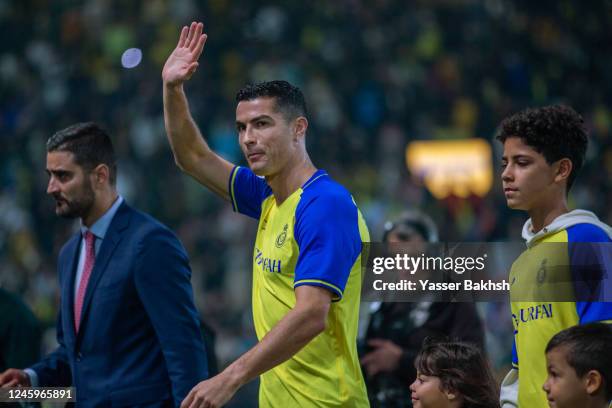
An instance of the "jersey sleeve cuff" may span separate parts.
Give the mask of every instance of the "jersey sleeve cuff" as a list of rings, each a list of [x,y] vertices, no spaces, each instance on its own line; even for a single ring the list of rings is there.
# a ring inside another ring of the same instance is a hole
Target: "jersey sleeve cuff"
[[[343,296],[342,290],[336,286],[330,283],[321,280],[313,279],[301,279],[303,280],[296,281],[293,286],[294,288],[305,285],[322,287],[331,291],[333,295],[332,302],[336,302],[341,300]]]
[[[228,183],[229,183],[228,190],[233,211],[238,213],[237,203],[236,201],[234,189],[235,181],[236,176],[240,167],[241,166],[235,166],[231,171]]]

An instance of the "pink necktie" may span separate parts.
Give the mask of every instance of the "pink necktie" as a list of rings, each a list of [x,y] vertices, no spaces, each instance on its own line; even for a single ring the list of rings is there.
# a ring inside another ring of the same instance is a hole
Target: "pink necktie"
[[[81,313],[88,283],[95,261],[95,236],[90,231],[86,231],[85,236],[86,252],[84,265],[74,305],[74,319],[76,331],[78,334],[81,317]]]

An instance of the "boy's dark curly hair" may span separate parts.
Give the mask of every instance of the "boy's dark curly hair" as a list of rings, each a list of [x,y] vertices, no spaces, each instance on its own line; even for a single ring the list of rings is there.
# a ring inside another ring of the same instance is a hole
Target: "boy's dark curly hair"
[[[576,177],[577,173],[583,165],[588,142],[587,135],[583,119],[575,110],[570,107],[562,105],[552,105],[543,107],[526,109],[507,118],[502,121],[499,132],[496,138],[503,143],[510,137],[519,137],[525,143],[544,156],[547,163],[551,164],[563,158],[569,158],[572,163],[572,169],[567,184],[567,191],[569,191]]]

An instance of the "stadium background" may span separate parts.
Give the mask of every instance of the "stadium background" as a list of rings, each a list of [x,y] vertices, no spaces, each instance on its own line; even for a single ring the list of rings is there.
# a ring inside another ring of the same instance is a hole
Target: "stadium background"
[[[119,190],[129,203],[157,217],[176,231],[190,254],[197,305],[202,317],[217,332],[217,354],[221,367],[252,346],[255,340],[250,313],[250,260],[256,225],[253,221],[232,213],[231,208],[176,169],[164,135],[160,69],[175,45],[181,25],[201,19],[209,36],[198,72],[186,87],[193,115],[212,147],[234,162],[243,163],[233,125],[235,92],[246,83],[285,78],[303,88],[310,108],[309,147],[314,162],[350,189],[367,220],[373,239],[380,239],[383,222],[405,208],[422,208],[438,222],[442,241],[517,241],[526,214],[507,210],[498,180],[500,147],[493,139],[498,124],[506,115],[529,106],[563,102],[575,107],[584,117],[591,136],[587,162],[570,197],[570,205],[595,211],[605,222],[612,223],[612,146],[611,131],[612,45],[612,3],[605,1],[565,1],[450,0],[402,2],[389,0],[287,1],[278,4],[250,1],[70,1],[2,0],[0,4],[0,286],[22,295],[45,327],[45,349],[53,347],[58,295],[55,265],[58,250],[78,225],[54,216],[52,200],[46,197],[45,140],[55,131],[78,121],[96,120],[110,130],[119,158]],[[412,140],[463,139],[481,137],[491,142],[494,154],[495,187],[484,197],[435,199],[406,168],[404,148]],[[507,306],[493,303],[478,305],[487,325],[489,357],[500,374],[508,364],[512,330]],[[135,68],[123,68],[120,60],[126,48],[141,48],[143,59]],[[255,393],[254,384],[237,397],[235,406],[243,406]]]

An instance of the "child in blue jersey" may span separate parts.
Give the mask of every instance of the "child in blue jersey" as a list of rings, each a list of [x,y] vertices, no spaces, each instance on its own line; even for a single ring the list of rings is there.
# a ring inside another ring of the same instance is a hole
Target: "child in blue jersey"
[[[550,407],[555,408],[569,408],[573,407],[588,408],[608,408],[612,399],[612,355],[610,351],[612,347],[612,325],[600,323],[591,323],[586,325],[572,327],[556,334],[549,342],[546,349],[546,355],[548,376],[543,388],[547,395]]]
[[[522,111],[504,120],[497,138],[504,144],[502,182],[507,203],[510,208],[526,211],[530,217],[524,225],[522,233],[528,248],[514,263],[510,272],[511,291],[511,306],[515,331],[513,357],[513,369],[502,382],[501,399],[502,407],[545,407],[548,402],[541,388],[546,376],[544,350],[549,340],[557,333],[576,324],[612,320],[612,304],[593,301],[610,299],[610,277],[612,272],[611,229],[591,212],[579,209],[570,211],[567,204],[567,195],[583,163],[587,146],[587,136],[581,116],[569,107],[557,105]],[[560,281],[573,295],[574,299],[529,298],[527,294],[536,293],[541,288],[554,288]]]
[[[417,370],[417,377],[410,387],[412,394],[412,403],[414,408],[498,408],[498,399],[497,386],[488,363],[478,348],[471,344],[458,342],[433,342],[426,340],[415,361],[415,366]]]

